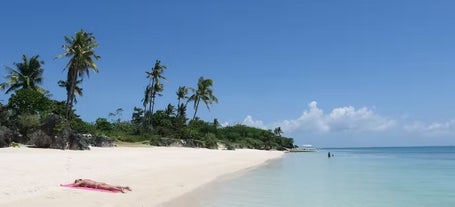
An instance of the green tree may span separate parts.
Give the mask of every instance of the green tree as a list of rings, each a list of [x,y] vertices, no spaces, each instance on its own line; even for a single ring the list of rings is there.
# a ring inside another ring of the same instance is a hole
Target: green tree
[[[82,79],[85,73],[89,78],[89,71],[91,68],[94,72],[98,72],[98,68],[96,64],[95,65],[95,60],[100,59],[100,56],[96,55],[95,50],[98,46],[95,36],[89,33],[82,30],[75,33],[74,37],[65,36],[66,45],[62,46],[65,52],[57,57],[58,58],[66,57],[71,58],[65,68],[68,70],[67,79],[69,86],[67,90],[67,98],[66,102],[67,108],[67,115],[68,117],[73,106],[75,98],[75,89],[77,84],[77,80],[80,78]]]
[[[103,131],[108,132],[112,130],[112,124],[105,118],[98,118],[95,123],[96,130],[97,129]]]
[[[218,99],[213,95],[213,91],[212,87],[213,83],[213,80],[209,79],[205,79],[201,76],[198,81],[198,88],[196,89],[191,89],[194,93],[189,99],[188,101],[193,101],[194,103],[194,110],[193,121],[196,117],[196,116],[201,99],[202,101],[206,106],[208,110],[209,109],[211,108],[209,106],[213,103],[217,103]]]
[[[9,67],[4,67],[9,73],[4,77],[8,80],[0,84],[0,90],[6,90],[5,94],[22,88],[26,89],[30,89],[44,93],[44,90],[38,86],[43,80],[42,76],[44,69],[40,67],[45,63],[38,60],[39,55],[34,56],[29,59],[26,55],[22,55],[22,62],[18,63],[14,63],[16,69]]]
[[[7,108],[11,110],[13,118],[24,114],[35,115],[41,115],[45,114],[51,110],[52,110],[52,103],[46,96],[39,92],[29,89],[20,89],[15,92],[15,94],[12,94],[9,100]]]

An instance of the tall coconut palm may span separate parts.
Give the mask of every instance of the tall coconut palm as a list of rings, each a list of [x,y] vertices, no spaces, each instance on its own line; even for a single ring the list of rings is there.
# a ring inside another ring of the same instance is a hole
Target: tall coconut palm
[[[40,67],[45,63],[38,60],[39,55],[34,56],[30,58],[23,54],[22,58],[22,62],[18,63],[14,63],[16,69],[9,67],[4,67],[9,73],[4,77],[8,80],[0,84],[0,90],[5,90],[6,88],[5,95],[12,91],[23,88],[35,90],[44,93],[44,90],[37,85],[41,84],[43,79],[42,76],[44,69]]]
[[[149,111],[152,115],[153,113],[155,103],[155,99],[157,95],[159,96],[163,95],[159,92],[163,92],[164,88],[163,84],[160,81],[161,79],[166,80],[166,78],[162,75],[164,71],[167,67],[165,65],[161,65],[161,61],[160,60],[156,60],[156,62],[154,66],[150,72],[146,72],[147,76],[145,77],[150,78],[150,82],[147,88],[146,89],[144,100],[144,106],[149,103]]]
[[[211,88],[213,84],[213,80],[209,79],[205,79],[201,76],[198,81],[198,86],[197,90],[193,89],[191,90],[195,93],[189,98],[188,102],[193,101],[194,103],[194,110],[193,121],[196,117],[196,116],[201,99],[206,106],[210,111],[210,106],[213,103],[217,103],[218,99],[213,95],[213,89]]]
[[[69,90],[67,93],[67,98],[66,102],[67,110],[67,116],[69,116],[69,112],[73,110],[72,109],[74,103],[75,95],[75,90],[78,78],[82,79],[85,73],[89,78],[89,71],[91,68],[94,72],[98,72],[98,68],[96,64],[95,65],[95,60],[101,59],[99,58],[101,57],[95,54],[95,50],[98,46],[95,36],[91,34],[82,30],[75,33],[74,37],[65,36],[66,45],[62,46],[65,52],[57,57],[58,58],[66,57],[71,58],[65,68],[68,70],[67,79],[69,86]]]

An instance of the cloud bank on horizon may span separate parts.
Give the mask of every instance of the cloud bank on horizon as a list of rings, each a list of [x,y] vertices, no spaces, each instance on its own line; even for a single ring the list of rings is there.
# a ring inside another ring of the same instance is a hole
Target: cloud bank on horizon
[[[302,114],[296,119],[283,120],[275,123],[265,124],[263,121],[254,119],[250,114],[240,123],[245,125],[265,129],[271,129],[279,127],[286,133],[302,132],[319,133],[337,133],[341,132],[360,133],[377,133],[386,132],[394,130],[400,130],[406,133],[418,136],[433,137],[455,135],[455,120],[450,120],[446,122],[438,123],[438,122],[426,124],[422,122],[417,121],[413,123],[404,123],[400,122],[395,119],[380,115],[376,113],[371,109],[366,107],[358,108],[351,106],[340,107],[332,109],[330,113],[325,113],[322,109],[318,107],[316,101],[313,101],[308,104],[308,109],[304,110]]]

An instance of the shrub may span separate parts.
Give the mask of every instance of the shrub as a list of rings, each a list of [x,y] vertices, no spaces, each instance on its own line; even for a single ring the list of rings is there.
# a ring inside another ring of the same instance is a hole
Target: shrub
[[[211,149],[216,149],[218,148],[217,141],[215,134],[211,133],[207,133],[204,137],[203,140],[205,144],[205,147]]]
[[[95,125],[96,129],[103,131],[111,131],[112,129],[112,124],[105,118],[98,118],[96,121]]]
[[[8,104],[8,108],[11,109],[13,117],[16,117],[23,114],[30,114],[32,115],[41,114],[41,115],[49,113],[51,109],[51,101],[44,95],[39,92],[33,90],[27,89],[20,89],[14,94],[10,97]]]
[[[18,117],[17,124],[19,131],[22,135],[27,136],[27,134],[28,134],[36,130],[40,125],[40,119],[37,115],[33,115],[28,114],[24,115],[21,115]]]

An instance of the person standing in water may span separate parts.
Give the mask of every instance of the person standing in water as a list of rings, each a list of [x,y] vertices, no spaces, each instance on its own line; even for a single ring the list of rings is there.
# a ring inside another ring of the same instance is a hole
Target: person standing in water
[[[332,153],[328,152],[328,158],[331,158],[331,154]]]

